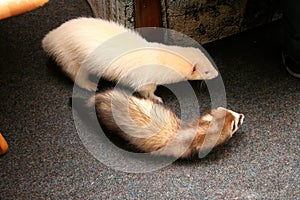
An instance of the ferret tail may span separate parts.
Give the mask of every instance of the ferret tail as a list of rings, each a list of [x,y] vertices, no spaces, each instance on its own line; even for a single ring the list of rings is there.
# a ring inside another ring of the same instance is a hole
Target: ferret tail
[[[88,105],[96,105],[96,111],[100,122],[108,129],[116,133],[136,148],[143,152],[152,152],[164,147],[173,138],[174,138],[179,128],[180,121],[171,110],[167,109],[163,105],[157,104],[150,100],[146,99],[138,98],[127,93],[117,90],[111,90],[103,93],[99,93],[88,101]]]

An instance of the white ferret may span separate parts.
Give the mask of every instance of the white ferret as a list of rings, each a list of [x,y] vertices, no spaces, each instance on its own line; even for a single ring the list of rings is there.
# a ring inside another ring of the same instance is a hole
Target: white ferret
[[[218,76],[218,73],[211,62],[204,53],[197,48],[191,47],[184,47],[165,45],[160,43],[148,42],[136,32],[114,22],[100,19],[90,18],[77,18],[66,22],[57,28],[49,32],[42,41],[42,46],[49,56],[52,56],[65,73],[78,85],[83,88],[93,91],[97,91],[97,84],[89,81],[89,74],[93,74],[104,79],[121,83],[132,88],[143,96],[158,101],[162,100],[154,94],[157,85],[168,84],[186,80],[205,80],[212,79]]]
[[[95,106],[96,113],[99,121],[105,127],[112,132],[126,140],[138,150],[156,155],[167,156],[172,156],[178,158],[185,158],[197,153],[209,152],[214,147],[220,145],[230,139],[242,124],[244,119],[244,115],[221,107],[212,110],[199,118],[186,123],[181,122],[172,111],[168,109],[161,104],[158,104],[149,99],[138,98],[127,93],[117,90],[109,90],[98,94],[91,97],[85,104],[89,107]]]

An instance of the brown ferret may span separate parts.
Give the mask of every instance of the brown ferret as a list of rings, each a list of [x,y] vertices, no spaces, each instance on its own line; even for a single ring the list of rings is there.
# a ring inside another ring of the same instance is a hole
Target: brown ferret
[[[97,94],[89,99],[86,104],[89,107],[95,106],[97,115],[99,122],[112,132],[118,135],[142,152],[150,153],[154,155],[171,156],[178,158],[186,158],[196,153],[201,154],[205,153],[205,155],[213,148],[222,144],[232,137],[232,136],[242,124],[244,119],[244,115],[221,107],[212,110],[198,119],[191,121],[187,123],[183,123],[173,112],[162,105],[147,99],[138,98],[120,90],[108,90],[108,91]]]

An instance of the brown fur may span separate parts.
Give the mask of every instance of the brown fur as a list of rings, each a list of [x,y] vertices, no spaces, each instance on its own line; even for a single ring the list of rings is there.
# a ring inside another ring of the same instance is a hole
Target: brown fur
[[[214,109],[202,116],[197,120],[184,124],[178,119],[174,113],[160,104],[157,104],[148,99],[140,99],[123,92],[116,90],[112,90],[97,94],[88,101],[87,105],[91,106],[95,105],[98,118],[100,122],[113,132],[114,132],[130,143],[136,148],[143,152],[148,152],[157,155],[171,156],[185,158],[193,154],[209,150],[226,142],[243,122],[244,115],[236,113],[230,110],[223,108]]]

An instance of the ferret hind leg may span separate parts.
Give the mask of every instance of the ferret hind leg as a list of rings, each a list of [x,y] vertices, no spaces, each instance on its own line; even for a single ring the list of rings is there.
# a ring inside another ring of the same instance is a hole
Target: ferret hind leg
[[[80,87],[86,89],[90,91],[96,91],[98,86],[97,84],[89,80],[89,74],[85,69],[81,68],[78,72],[75,81],[76,79],[75,83]]]
[[[145,85],[139,88],[138,91],[143,97],[151,99],[156,102],[159,103],[163,103],[162,99],[154,94],[155,90],[156,90],[157,86],[156,84],[148,84],[146,85]]]

